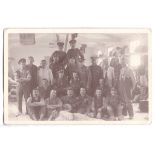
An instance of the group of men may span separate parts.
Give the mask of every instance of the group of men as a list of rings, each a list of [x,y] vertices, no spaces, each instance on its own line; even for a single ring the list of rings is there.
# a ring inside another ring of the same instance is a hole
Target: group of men
[[[15,80],[17,83],[17,91],[18,113],[16,116],[22,115],[22,101],[24,96],[26,104],[26,112],[32,120],[60,120],[61,115],[65,112],[65,114],[73,114],[73,115],[78,113],[90,118],[104,119],[113,120],[122,120],[124,115],[129,114],[129,118],[132,119],[134,115],[131,100],[131,91],[134,87],[135,83],[133,74],[130,68],[126,64],[125,59],[122,59],[120,64],[116,55],[110,62],[110,64],[101,66],[97,65],[97,57],[91,57],[91,65],[87,67],[84,63],[85,60],[84,55],[76,46],[76,40],[72,40],[69,42],[71,48],[66,52],[63,51],[64,42],[57,42],[58,49],[51,56],[49,62],[49,67],[46,60],[42,60],[39,67],[33,64],[35,59],[31,56],[28,57],[28,62],[23,58],[18,61],[19,69],[15,73]]]

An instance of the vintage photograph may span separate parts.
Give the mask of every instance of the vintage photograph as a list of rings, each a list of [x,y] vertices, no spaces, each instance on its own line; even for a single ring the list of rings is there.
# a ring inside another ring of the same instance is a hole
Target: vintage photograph
[[[90,28],[64,29],[58,29],[8,29],[4,30],[4,123],[7,124],[148,124],[151,120],[151,70],[151,50],[150,43],[151,29],[95,29]]]

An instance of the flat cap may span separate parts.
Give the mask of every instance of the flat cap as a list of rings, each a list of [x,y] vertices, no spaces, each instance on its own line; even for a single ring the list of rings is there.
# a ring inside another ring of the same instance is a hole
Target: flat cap
[[[22,63],[26,63],[26,59],[25,58],[21,58],[18,62],[18,64]]]
[[[76,43],[76,40],[70,40],[69,43],[71,44]]]
[[[92,60],[96,60],[97,58],[97,56],[92,56],[90,57]]]
[[[60,46],[64,46],[64,43],[60,41],[56,43],[58,44],[56,45]]]

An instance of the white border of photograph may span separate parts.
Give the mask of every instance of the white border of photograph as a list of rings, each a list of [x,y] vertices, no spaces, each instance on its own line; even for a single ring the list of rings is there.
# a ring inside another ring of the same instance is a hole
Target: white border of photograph
[[[152,84],[151,62],[152,60],[151,55],[152,57],[151,50],[151,29],[145,28],[116,28],[118,29],[112,28],[86,28],[48,28],[42,29],[36,28],[30,29],[32,28],[21,28],[23,29],[17,28],[13,28],[11,29],[5,29],[4,32],[4,124],[120,124],[118,125],[123,124],[150,124],[152,119]],[[27,121],[10,121],[8,117],[8,34],[10,33],[117,33],[147,33],[148,35],[148,64],[149,86],[149,120],[143,121],[138,121],[134,120],[126,121],[121,122],[121,121],[74,121]]]

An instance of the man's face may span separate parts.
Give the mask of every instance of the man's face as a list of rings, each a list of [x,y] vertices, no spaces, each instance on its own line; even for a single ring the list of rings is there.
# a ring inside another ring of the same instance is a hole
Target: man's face
[[[78,74],[74,72],[73,73],[73,78],[76,79],[78,78]]]
[[[41,65],[44,69],[46,66],[46,61],[44,60],[42,62],[41,60]]]
[[[93,66],[94,65],[96,65],[96,60],[94,58],[92,61]]]
[[[22,62],[20,64],[19,63],[20,69],[24,69],[26,65],[26,63],[24,62]]]
[[[44,87],[48,86],[48,81],[44,79],[42,80],[42,84]]]
[[[101,97],[102,93],[101,90],[96,90],[96,95],[97,97]]]
[[[58,74],[59,78],[63,78],[64,74],[64,72],[59,72]]]
[[[86,89],[82,88],[80,90],[80,94],[81,96],[85,96],[86,94]]]
[[[58,48],[61,52],[63,50],[63,46],[58,46]]]
[[[71,64],[75,64],[75,59],[74,58],[70,58],[69,61]]]
[[[75,48],[76,44],[77,43],[70,43],[71,48]]]
[[[53,97],[51,98],[56,97],[56,90],[51,90],[50,97]]]
[[[39,95],[39,90],[33,90],[33,97],[38,97]]]
[[[67,90],[67,94],[69,97],[73,96],[73,90]]]
[[[99,85],[102,85],[100,86],[104,85],[104,80],[102,79],[99,80]]]
[[[111,95],[114,96],[115,95],[115,91],[113,90],[111,90]]]
[[[29,57],[27,61],[28,61],[28,64],[33,64],[34,60],[32,57]]]

